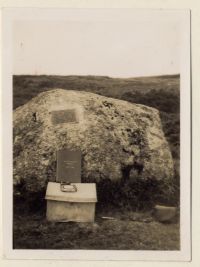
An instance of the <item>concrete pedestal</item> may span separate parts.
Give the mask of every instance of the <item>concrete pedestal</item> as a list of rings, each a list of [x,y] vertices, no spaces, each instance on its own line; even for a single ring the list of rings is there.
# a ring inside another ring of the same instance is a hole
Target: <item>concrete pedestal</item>
[[[62,192],[60,189],[60,183],[55,183],[49,182],[47,188],[46,195],[45,199],[47,200],[47,210],[46,217],[47,215],[47,220],[51,221],[64,222],[72,221],[77,222],[94,222],[95,214],[95,206],[97,201],[96,192],[96,184],[86,184],[80,183],[74,184],[77,188],[77,192]]]

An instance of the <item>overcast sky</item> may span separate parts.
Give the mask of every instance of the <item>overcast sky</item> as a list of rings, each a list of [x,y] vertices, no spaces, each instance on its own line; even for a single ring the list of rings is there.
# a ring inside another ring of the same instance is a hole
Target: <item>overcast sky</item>
[[[168,11],[167,13],[161,11],[151,15],[137,16],[127,20],[123,18],[116,20],[96,19],[92,18],[76,20],[67,19],[53,20],[38,20],[16,21],[13,28],[13,53],[14,59],[13,70],[14,74],[45,74],[68,75],[103,75],[115,77],[130,77],[180,73],[180,67],[179,61],[180,55],[180,27],[178,20],[174,19],[177,15],[170,16]]]

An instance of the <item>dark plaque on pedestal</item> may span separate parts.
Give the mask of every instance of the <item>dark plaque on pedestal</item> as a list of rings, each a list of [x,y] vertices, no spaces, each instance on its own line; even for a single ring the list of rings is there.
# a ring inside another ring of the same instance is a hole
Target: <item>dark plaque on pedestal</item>
[[[57,173],[56,182],[64,182],[81,183],[81,151],[79,150],[71,150],[65,149],[63,150],[57,151]]]
[[[77,120],[75,109],[68,109],[64,110],[55,110],[51,112],[52,116],[51,119],[52,117],[52,122],[55,126],[55,124],[68,123],[75,123],[79,122]]]

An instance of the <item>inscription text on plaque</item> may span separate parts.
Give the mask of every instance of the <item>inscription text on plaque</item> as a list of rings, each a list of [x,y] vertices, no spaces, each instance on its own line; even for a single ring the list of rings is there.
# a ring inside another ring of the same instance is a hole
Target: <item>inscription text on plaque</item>
[[[80,183],[81,181],[81,151],[79,150],[72,150],[64,149],[57,152],[57,174],[56,181],[59,182],[65,182]]]

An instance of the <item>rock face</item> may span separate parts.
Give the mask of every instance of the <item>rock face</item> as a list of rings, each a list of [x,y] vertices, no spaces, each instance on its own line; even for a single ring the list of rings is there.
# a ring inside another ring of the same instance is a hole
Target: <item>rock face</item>
[[[53,90],[41,93],[26,104],[18,108],[14,112],[14,129],[13,133],[14,141],[14,164],[13,168],[14,174],[14,185],[22,183],[28,191],[36,192],[45,189],[47,181],[55,181],[56,177],[56,151],[64,148],[73,149],[80,149],[82,153],[82,182],[96,181],[97,183],[103,179],[108,178],[112,180],[141,178],[146,179],[154,178],[158,180],[165,179],[171,179],[173,176],[173,163],[171,154],[163,133],[159,116],[159,112],[155,109],[145,106],[105,97],[92,93],[76,91],[70,91],[59,89]],[[53,115],[60,110],[69,110],[72,122],[69,117],[67,122],[63,122]]]

